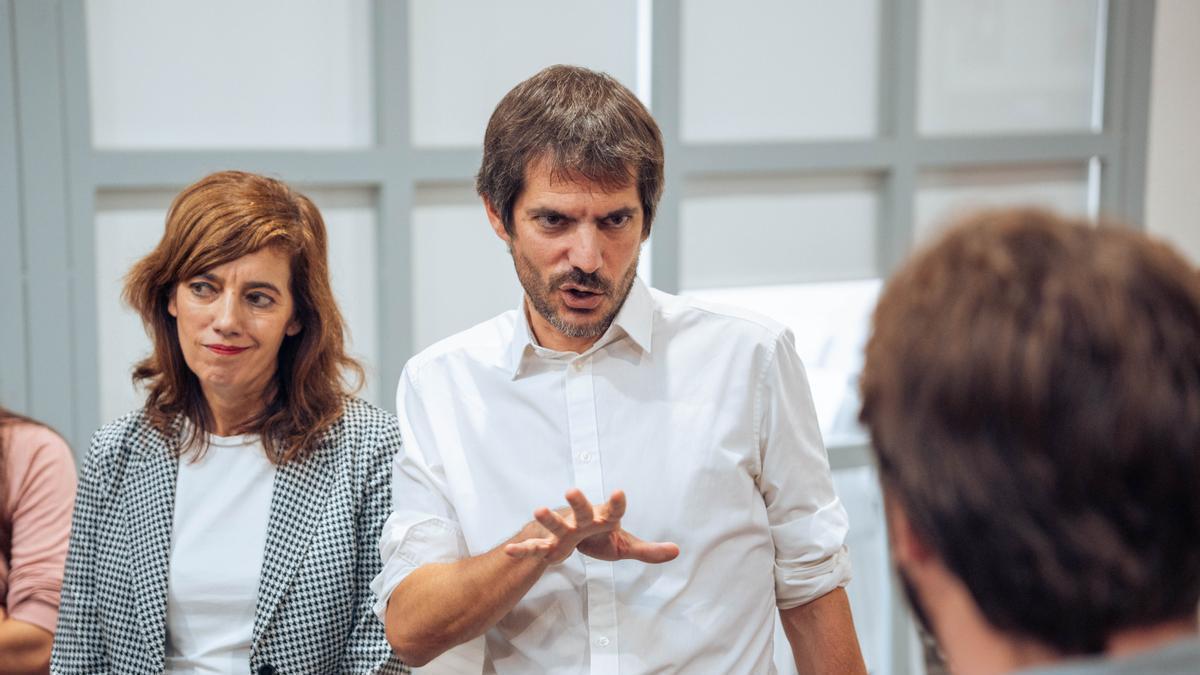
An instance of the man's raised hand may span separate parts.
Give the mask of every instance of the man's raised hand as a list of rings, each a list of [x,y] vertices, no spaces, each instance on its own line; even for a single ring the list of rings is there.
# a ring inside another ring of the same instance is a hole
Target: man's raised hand
[[[520,541],[507,544],[504,550],[508,555],[519,558],[538,557],[552,564],[563,561],[576,549],[587,556],[609,561],[632,559],[648,563],[662,563],[674,559],[679,553],[678,546],[672,543],[643,541],[621,528],[620,522],[625,512],[626,503],[624,493],[619,490],[615,491],[606,503],[594,508],[579,489],[572,488],[565,496],[569,506],[553,511],[545,507],[540,507],[534,511],[534,518],[542,531]]]

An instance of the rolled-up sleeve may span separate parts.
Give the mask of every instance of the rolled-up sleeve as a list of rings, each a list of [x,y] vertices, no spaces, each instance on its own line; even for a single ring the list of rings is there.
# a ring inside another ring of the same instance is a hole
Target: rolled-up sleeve
[[[834,491],[828,458],[822,440],[806,373],[794,346],[794,337],[785,330],[776,341],[773,352],[766,358],[758,389],[759,443],[761,462],[758,484],[765,503],[775,550],[775,577],[776,605],[783,610],[808,603],[849,582],[851,575],[850,559],[845,543],[849,525],[846,512]]]
[[[468,550],[454,509],[450,500],[444,467],[430,431],[431,427],[419,391],[410,371],[406,369],[401,377],[397,394],[397,410],[404,444],[393,460],[392,483],[393,509],[383,528],[380,543],[382,570],[370,585],[376,597],[375,612],[383,622],[392,591],[413,571],[425,564],[454,561],[469,556]]]

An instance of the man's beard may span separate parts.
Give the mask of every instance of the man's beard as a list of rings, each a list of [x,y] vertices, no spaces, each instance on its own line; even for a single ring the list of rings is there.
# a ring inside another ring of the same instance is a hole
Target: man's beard
[[[616,284],[595,272],[586,273],[578,268],[573,268],[568,272],[557,275],[543,283],[537,270],[529,259],[510,248],[518,277],[533,308],[557,331],[567,338],[597,338],[604,334],[623,305],[632,287],[636,274],[640,252],[636,255],[621,280]],[[588,323],[571,323],[556,311],[553,300],[563,284],[575,284],[615,300],[610,310],[599,319]]]

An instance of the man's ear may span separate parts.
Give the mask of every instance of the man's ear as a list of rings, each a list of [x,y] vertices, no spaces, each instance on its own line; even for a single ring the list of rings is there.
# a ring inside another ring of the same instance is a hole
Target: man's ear
[[[884,509],[887,522],[891,554],[897,566],[902,568],[925,565],[934,557],[931,549],[913,527],[900,501],[888,495],[885,488],[884,495]]]
[[[500,215],[496,210],[490,200],[485,197],[482,199],[487,216],[492,228],[496,235],[504,241],[507,245],[511,246],[511,236],[505,227],[502,219]]]

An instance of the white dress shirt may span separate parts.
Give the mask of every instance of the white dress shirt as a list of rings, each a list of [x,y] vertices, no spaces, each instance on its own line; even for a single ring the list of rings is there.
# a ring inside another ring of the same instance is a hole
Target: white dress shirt
[[[535,344],[523,306],[434,345],[408,362],[399,385],[397,403],[405,446],[394,463],[392,514],[380,540],[384,569],[374,583],[381,619],[392,590],[418,566],[485,553],[520,530],[537,506],[559,507],[568,488],[578,486],[593,503],[605,501],[614,489],[624,489],[629,504],[622,527],[644,540],[677,542],[679,558],[658,566],[632,561],[604,562],[577,553],[550,569],[486,636],[484,673],[770,673],[775,611],[801,605],[847,583],[851,572],[844,544],[849,522],[834,490],[804,370],[786,327],[748,312],[713,306],[649,289],[638,279],[610,329],[585,353],[555,352]]]
[[[209,435],[210,448],[199,461],[181,460],[178,469],[169,565],[164,672],[171,675],[193,675],[244,672],[249,668],[251,643],[276,467],[268,460],[259,435],[224,437]]]

